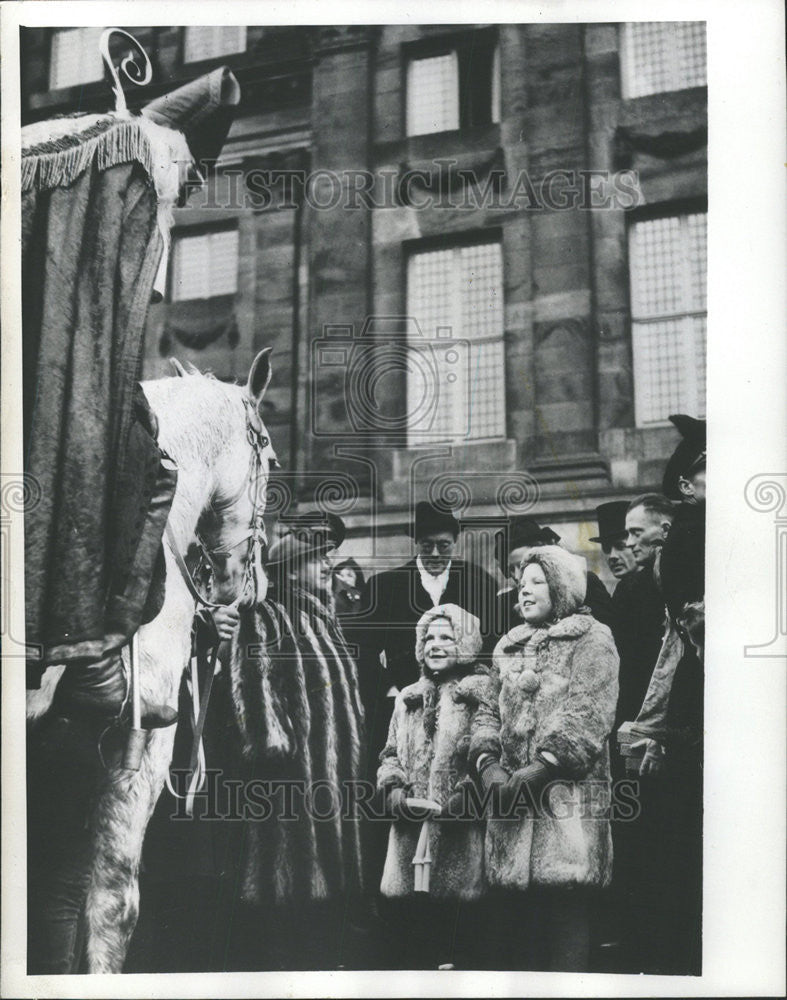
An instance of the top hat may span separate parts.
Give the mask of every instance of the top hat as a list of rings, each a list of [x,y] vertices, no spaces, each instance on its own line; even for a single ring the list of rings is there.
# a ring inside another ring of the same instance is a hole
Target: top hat
[[[679,486],[679,480],[704,467],[706,458],[706,421],[698,419],[682,414],[670,415],[669,419],[681,434],[681,440],[668,461],[664,474],[662,485],[662,493],[672,500],[682,500],[682,495]]]
[[[629,501],[614,501],[602,504],[596,507],[596,513],[599,529],[599,535],[589,539],[589,541],[604,544],[623,538],[626,534],[625,519],[629,505]]]
[[[225,142],[241,97],[240,87],[237,79],[227,67],[223,66],[151,102],[141,110],[141,114],[157,124],[184,133],[193,158],[197,165],[217,159]]]
[[[345,536],[345,525],[341,518],[331,513],[314,512],[301,514],[286,521],[287,530],[272,543],[268,551],[267,565],[271,567],[293,562],[316,555],[321,555],[340,546]]]
[[[446,531],[451,533],[456,540],[460,530],[459,522],[450,511],[441,510],[427,501],[421,501],[416,504],[414,518],[411,532],[413,537],[416,541],[428,534]]]

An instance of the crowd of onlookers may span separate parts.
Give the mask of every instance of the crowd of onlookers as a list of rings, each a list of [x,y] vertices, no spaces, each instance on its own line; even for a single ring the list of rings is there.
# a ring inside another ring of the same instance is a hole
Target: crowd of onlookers
[[[146,840],[140,921],[128,967],[137,971],[298,968],[455,968],[700,973],[701,938],[705,421],[673,417],[682,438],[665,471],[662,491],[600,505],[596,537],[616,583],[611,593],[552,529],[524,516],[506,520],[495,541],[495,555],[504,585],[479,566],[454,556],[462,525],[448,508],[418,502],[412,522],[413,558],[365,579],[359,562],[338,556],[345,530],[340,518],[312,513],[290,519],[267,553],[269,595],[254,607],[228,605],[214,614],[217,635],[226,642],[204,730],[205,758],[220,778],[206,784],[192,819],[179,816],[177,799],[163,794]],[[174,768],[190,757],[188,682],[184,680]],[[238,810],[237,789],[257,789],[258,812]]]

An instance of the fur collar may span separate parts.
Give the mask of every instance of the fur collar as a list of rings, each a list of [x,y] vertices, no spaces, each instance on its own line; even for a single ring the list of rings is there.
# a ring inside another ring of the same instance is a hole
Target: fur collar
[[[534,645],[539,645],[548,639],[570,639],[577,638],[587,633],[592,626],[594,620],[590,614],[584,613],[577,613],[566,617],[546,627],[535,627],[526,623],[515,626],[499,641],[495,649],[495,655],[506,655],[515,652],[520,649],[527,643],[532,641]]]
[[[430,679],[422,676],[415,682],[402,690],[402,699],[408,711],[412,711],[421,708],[437,688],[445,686],[450,690],[454,701],[461,701],[466,700],[474,693],[477,683],[477,678],[487,676],[483,673],[471,673],[448,678],[438,686]]]

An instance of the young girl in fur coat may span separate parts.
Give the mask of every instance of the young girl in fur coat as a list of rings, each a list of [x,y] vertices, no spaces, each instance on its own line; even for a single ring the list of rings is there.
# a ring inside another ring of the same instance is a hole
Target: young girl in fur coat
[[[393,819],[381,885],[382,896],[398,901],[389,907],[399,928],[403,964],[417,967],[453,963],[470,926],[456,927],[460,916],[472,922],[473,908],[468,904],[480,897],[484,889],[483,822],[468,816],[463,786],[472,783],[468,760],[471,720],[476,709],[479,686],[485,677],[475,663],[483,645],[478,619],[453,604],[439,605],[424,613],[416,627],[416,659],[421,665],[421,678],[398,693],[378,775],[378,786],[384,793]],[[414,858],[419,851],[419,840],[431,858],[427,891],[417,891]],[[439,809],[415,810],[407,804],[413,799],[430,799]]]
[[[570,971],[586,971],[589,960],[589,890],[609,886],[612,869],[612,847],[608,814],[611,778],[607,740],[613,725],[617,695],[618,658],[611,632],[582,609],[586,586],[585,561],[554,545],[530,550],[523,560],[518,602],[524,622],[510,630],[495,647],[488,695],[481,698],[473,720],[471,753],[484,789],[495,806],[486,831],[486,873],[490,886],[499,893],[500,907],[511,911],[499,924],[512,929],[519,956],[529,947],[528,967]]]

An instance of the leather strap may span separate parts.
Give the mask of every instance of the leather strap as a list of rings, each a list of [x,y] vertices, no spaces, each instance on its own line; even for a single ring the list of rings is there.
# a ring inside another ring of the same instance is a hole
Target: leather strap
[[[171,551],[182,576],[192,596],[195,600],[197,604],[209,609],[221,607],[221,604],[208,602],[199,592],[196,586],[180,551],[172,527],[168,521],[165,531],[167,539],[169,543]]]
[[[206,762],[203,741],[203,735],[220,643],[197,645],[192,654],[191,661],[191,690],[193,739],[189,763],[190,776],[185,795],[181,795],[173,788],[169,771],[165,774],[167,787],[174,798],[185,799],[185,811],[189,817],[193,816],[195,797],[204,785],[206,774]],[[199,673],[201,666],[205,667],[205,679],[204,692],[200,695]]]

